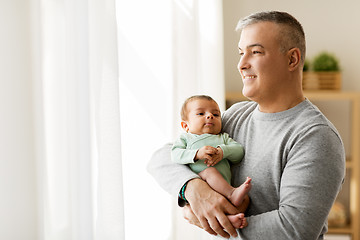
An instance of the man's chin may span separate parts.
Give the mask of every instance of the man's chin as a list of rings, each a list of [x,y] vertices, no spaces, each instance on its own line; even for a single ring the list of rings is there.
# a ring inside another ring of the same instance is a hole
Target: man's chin
[[[252,100],[254,94],[252,93],[251,89],[244,87],[243,88],[242,93],[244,97],[248,98],[248,99]]]

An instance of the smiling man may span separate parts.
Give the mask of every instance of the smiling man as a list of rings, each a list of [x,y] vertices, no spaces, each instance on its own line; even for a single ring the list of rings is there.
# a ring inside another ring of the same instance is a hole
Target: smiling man
[[[336,129],[316,107],[302,93],[302,71],[305,55],[305,35],[301,24],[287,12],[257,12],[241,20],[238,24],[238,29],[241,33],[239,44],[240,60],[238,66],[244,85],[242,93],[252,101],[236,103],[222,115],[223,131],[227,133],[236,141],[245,147],[245,156],[239,164],[232,167],[233,178],[232,183],[234,187],[239,186],[249,175],[252,179],[252,188],[249,194],[251,202],[246,212],[248,226],[243,229],[234,229],[226,217],[229,214],[236,214],[237,210],[222,196],[213,190],[196,175],[191,174],[189,169],[175,165],[170,160],[170,147],[166,146],[155,153],[149,165],[149,171],[164,189],[177,196],[182,186],[186,183],[185,196],[188,204],[185,208],[185,216],[190,222],[202,228],[211,234],[238,239],[272,239],[281,240],[296,239],[303,240],[322,239],[327,230],[327,217],[339,191],[345,175],[345,155],[342,141]]]
[[[244,28],[239,42],[239,52],[241,57],[238,67],[244,83],[243,94],[250,99],[257,102],[262,112],[277,112],[285,110],[295,106],[304,100],[301,83],[305,52],[305,38],[301,25],[296,23],[294,18],[294,24],[290,25],[268,21],[263,21],[258,23],[245,20],[238,24],[239,29]]]

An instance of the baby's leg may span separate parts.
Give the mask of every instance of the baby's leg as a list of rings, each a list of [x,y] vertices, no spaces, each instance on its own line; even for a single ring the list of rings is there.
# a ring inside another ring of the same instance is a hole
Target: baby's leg
[[[233,215],[229,215],[227,216],[230,221],[234,227],[234,228],[238,229],[236,228],[243,228],[247,226],[248,224],[246,219],[243,213],[238,213],[240,214]]]
[[[243,184],[236,188],[232,187],[223,177],[219,171],[214,167],[210,167],[206,169],[199,173],[200,177],[208,183],[213,189],[226,197],[236,206],[240,206],[251,187],[250,178],[247,179]]]
[[[247,178],[244,183],[239,186],[240,187],[234,188],[234,189],[229,198],[230,201],[236,206],[240,206],[242,203],[246,194],[250,191],[251,187],[251,178],[247,177]]]

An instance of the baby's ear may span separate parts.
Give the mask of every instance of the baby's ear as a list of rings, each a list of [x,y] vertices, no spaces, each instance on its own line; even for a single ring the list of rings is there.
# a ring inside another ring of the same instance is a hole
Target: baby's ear
[[[189,130],[189,129],[188,125],[185,121],[181,121],[181,126],[187,133]]]

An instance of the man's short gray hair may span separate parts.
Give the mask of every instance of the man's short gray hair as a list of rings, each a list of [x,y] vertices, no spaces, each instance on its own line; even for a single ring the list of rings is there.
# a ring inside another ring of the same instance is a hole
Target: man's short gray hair
[[[245,27],[256,23],[263,22],[272,22],[281,26],[280,35],[279,33],[280,47],[282,52],[286,52],[292,48],[299,48],[301,55],[301,61],[303,64],[305,60],[306,48],[305,34],[302,25],[291,15],[285,12],[273,11],[266,11],[252,14],[240,20],[237,25],[236,30],[241,32]]]

